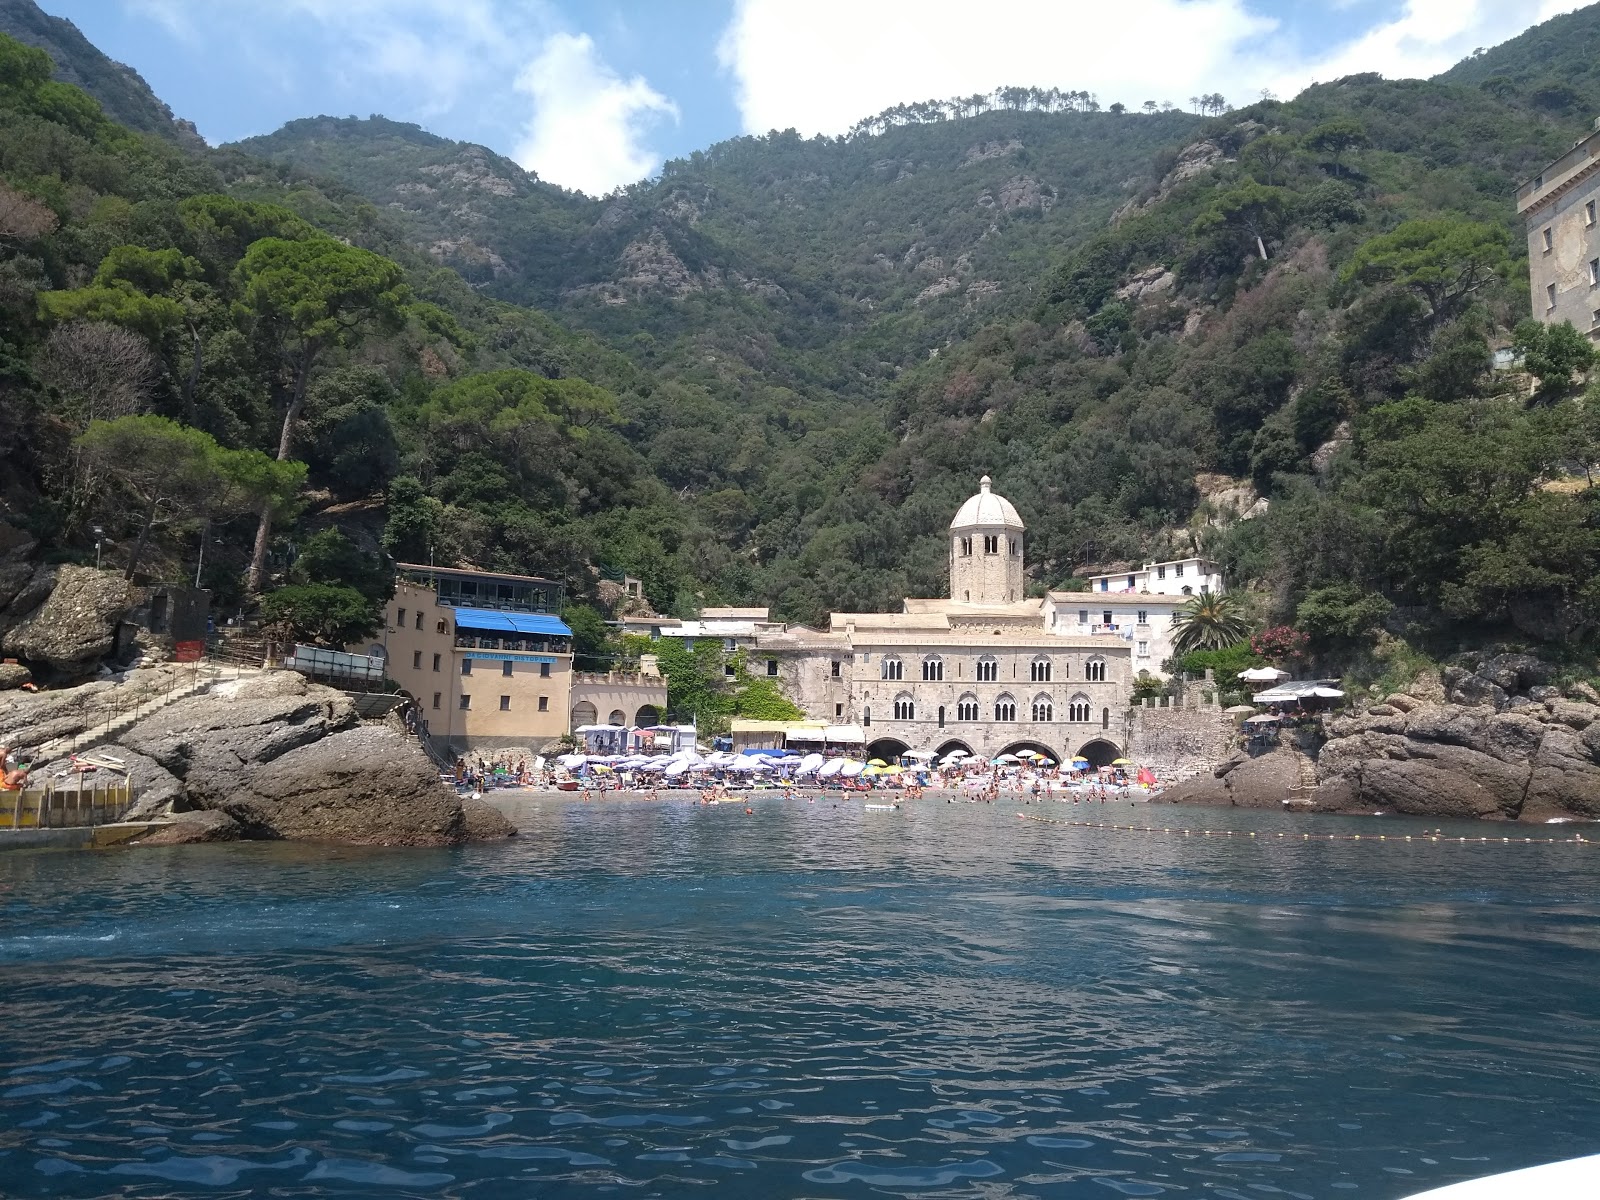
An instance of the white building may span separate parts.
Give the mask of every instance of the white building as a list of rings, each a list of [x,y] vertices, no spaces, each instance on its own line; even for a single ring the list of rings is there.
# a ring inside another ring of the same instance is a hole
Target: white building
[[[1163,665],[1173,654],[1172,618],[1175,611],[1194,596],[1206,591],[1218,595],[1224,590],[1222,577],[1215,563],[1194,557],[1147,564],[1137,570],[1090,576],[1088,592],[1049,592],[1045,601],[1053,631],[1063,634],[1105,634],[1121,638],[1132,647],[1134,673],[1164,674]]]

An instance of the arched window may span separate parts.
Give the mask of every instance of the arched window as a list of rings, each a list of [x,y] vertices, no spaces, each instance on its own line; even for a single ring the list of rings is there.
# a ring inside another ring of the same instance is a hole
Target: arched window
[[[903,693],[896,697],[893,703],[893,709],[894,719],[898,721],[910,721],[915,719],[915,712],[913,698],[908,694]]]
[[[969,692],[960,697],[957,703],[957,720],[964,722],[976,722],[979,718],[979,703],[977,697]]]
[[[1104,707],[1102,713],[1102,727],[1105,731],[1109,729],[1110,717],[1110,712],[1109,707]]]
[[[944,677],[942,658],[937,655],[930,655],[924,658],[922,665],[922,677],[924,681],[942,681]]]
[[[1071,722],[1082,723],[1088,723],[1091,719],[1091,708],[1088,696],[1078,692],[1069,700],[1067,720]]]
[[[898,657],[886,656],[881,661],[881,679],[888,681],[897,681],[903,679],[904,664]]]
[[[995,721],[1000,722],[1016,722],[1016,705],[1014,699],[1008,694],[1002,694],[995,702]]]
[[[1048,723],[1053,721],[1053,704],[1051,696],[1047,694],[1041,694],[1032,699],[1031,712],[1032,721],[1036,723]]]
[[[1090,658],[1086,664],[1086,680],[1090,682],[1104,682],[1106,677],[1106,662],[1102,657]]]
[[[1036,683],[1041,682],[1050,682],[1052,678],[1052,662],[1048,657],[1038,656],[1033,659],[1031,666],[1031,681]]]
[[[608,724],[616,726],[625,726],[627,722],[625,713],[620,710],[612,710],[608,717]]]
[[[982,682],[992,682],[998,679],[998,661],[992,656],[985,655],[977,661],[977,681]]]
[[[862,713],[862,725],[865,727],[871,725],[871,710],[870,706],[864,706]]]

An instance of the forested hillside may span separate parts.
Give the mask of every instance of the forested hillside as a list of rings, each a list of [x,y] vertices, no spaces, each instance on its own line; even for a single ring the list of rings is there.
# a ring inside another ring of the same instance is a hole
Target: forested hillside
[[[639,573],[657,607],[685,613],[704,603],[767,603],[792,620],[942,591],[948,516],[986,471],[1026,514],[1035,589],[1138,556],[1197,547],[1220,557],[1263,621],[1296,625],[1327,656],[1357,654],[1383,623],[1432,639],[1588,636],[1600,611],[1590,583],[1600,565],[1585,466],[1600,459],[1580,393],[1590,346],[1577,332],[1516,331],[1528,301],[1513,189],[1588,129],[1600,20],[1594,8],[1553,21],[1430,82],[1358,76],[1212,116],[1092,110],[1090,98],[1014,89],[951,103],[900,106],[843,138],[743,137],[668,165],[660,177],[597,202],[545,184],[494,153],[383,120],[311,118],[241,146],[196,154],[120,128],[12,44],[0,154],[9,224],[0,247],[7,367],[6,519],[26,522],[67,556],[92,554],[92,525],[112,525],[125,548],[150,524],[142,571],[182,575],[208,536],[207,579],[227,597],[244,596],[263,506],[273,510],[262,586],[374,588],[379,566],[325,531],[337,525],[368,550],[562,576],[584,602],[602,574]],[[305,484],[265,497],[265,468],[220,501],[156,497],[89,436],[91,418],[153,413],[214,439],[217,450],[305,464]],[[1491,371],[1490,350],[1517,342],[1528,371]],[[306,295],[336,310],[322,327],[296,316]]]

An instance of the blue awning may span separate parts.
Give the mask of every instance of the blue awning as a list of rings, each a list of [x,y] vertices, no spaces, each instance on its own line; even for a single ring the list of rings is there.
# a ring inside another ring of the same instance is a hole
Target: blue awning
[[[572,637],[572,631],[560,618],[553,615],[456,607],[454,611],[457,628],[527,635]]]

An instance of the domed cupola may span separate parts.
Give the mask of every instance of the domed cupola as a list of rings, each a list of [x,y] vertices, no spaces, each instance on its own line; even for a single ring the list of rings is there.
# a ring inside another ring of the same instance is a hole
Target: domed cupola
[[[1021,600],[1025,593],[1022,536],[1025,526],[1013,504],[1004,497],[993,492],[991,478],[985,474],[980,481],[980,490],[963,504],[950,524],[950,581],[952,602],[975,605],[999,605]]]

